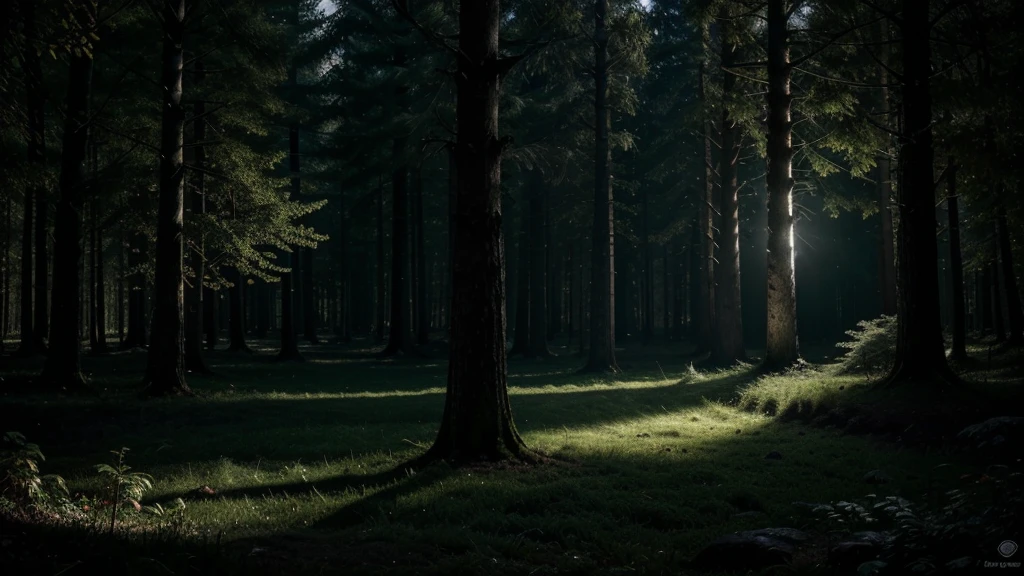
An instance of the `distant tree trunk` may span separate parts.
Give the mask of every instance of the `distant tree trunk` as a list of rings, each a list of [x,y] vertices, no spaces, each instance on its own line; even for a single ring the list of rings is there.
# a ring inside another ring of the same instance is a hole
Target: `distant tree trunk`
[[[22,302],[23,314],[22,354],[45,352],[48,326],[48,268],[49,260],[47,255],[48,211],[46,186],[37,182],[26,189],[23,256],[22,268],[23,274]],[[33,179],[39,179],[45,163],[46,150],[45,137],[46,130],[45,111],[46,91],[40,58],[38,50],[28,49],[23,51],[22,64],[25,79],[27,130],[27,159],[33,173]],[[36,46],[40,41],[36,28],[35,2],[21,0],[19,10],[23,16],[24,35],[27,46]],[[35,239],[34,298],[25,296],[32,286],[31,277],[33,273],[31,253],[33,225],[31,221],[33,196],[35,205]],[[24,310],[29,310],[30,314],[26,317]],[[26,342],[31,342],[31,346],[25,347]],[[30,258],[24,259],[26,252]]]
[[[892,188],[890,150],[885,148],[877,160],[877,176],[881,224],[881,251],[880,276],[882,299],[882,314],[890,316],[897,314],[897,286],[892,205]],[[879,96],[881,107],[879,118],[886,125],[890,124],[889,119],[891,115],[888,84],[889,80],[888,70],[890,55],[890,47],[888,43],[890,37],[888,20],[882,19],[880,26],[881,40],[879,50],[878,82],[881,86]]]
[[[42,380],[48,387],[70,391],[80,390],[86,386],[80,363],[80,325],[81,301],[78,295],[82,280],[79,274],[81,260],[82,220],[85,181],[84,174],[88,140],[89,104],[93,63],[92,58],[81,52],[70,59],[59,185],[59,195],[56,212],[54,255],[54,288],[52,292],[54,319],[50,341],[50,349],[43,368]],[[76,21],[91,30],[95,17],[93,4],[85,2],[75,8]]]
[[[952,295],[953,299],[952,328],[952,347],[950,359],[954,361],[964,361],[967,357],[965,345],[965,315],[964,292],[963,265],[961,247],[958,199],[956,188],[957,167],[954,158],[949,157],[947,179],[948,192],[947,199],[948,213],[950,257],[950,266],[952,273]]]
[[[578,322],[574,321],[574,303],[578,298],[574,272],[575,268],[574,247],[574,241],[571,239],[567,239],[567,259],[566,263],[567,283],[566,314],[567,334],[570,345],[574,335]]]
[[[219,306],[220,292],[206,286],[203,290],[203,327],[205,334],[205,346],[206,350],[213,351],[219,343]]]
[[[900,162],[898,252],[898,322],[895,365],[884,384],[890,386],[909,381],[915,381],[937,389],[958,381],[946,362],[939,313],[938,276],[933,162],[931,98],[929,89],[931,64],[929,10],[929,0],[904,0],[902,14],[903,95],[902,100],[903,137]]]
[[[339,253],[339,268],[340,284],[339,307],[339,320],[340,326],[339,337],[342,342],[350,342],[352,335],[352,318],[353,314],[352,307],[352,285],[351,265],[349,261],[349,233],[348,210],[345,201],[345,192],[343,188],[339,193],[340,226],[339,235],[340,248]]]
[[[227,271],[228,280],[233,284],[229,289],[229,345],[227,351],[234,352],[252,353],[245,340],[245,299],[246,279],[236,267],[231,267]]]
[[[451,340],[446,401],[440,429],[427,457],[463,462],[527,456],[525,446],[515,427],[507,392],[504,255],[501,221],[501,191],[500,187],[502,142],[498,140],[498,108],[502,62],[499,58],[498,41],[500,10],[498,0],[462,2],[459,9],[459,52],[465,56],[458,60],[457,135],[456,151],[458,162],[458,222],[456,226]]]
[[[302,251],[303,261],[302,266],[303,316],[304,338],[313,345],[319,343],[317,333],[318,327],[317,302],[314,286],[314,249],[310,247],[303,247]]]
[[[195,254],[192,249],[187,252],[195,276],[185,287],[185,369],[189,372],[207,375],[210,371],[202,358],[204,281],[205,273],[205,241],[200,231],[200,236],[194,240]],[[196,169],[192,175],[192,182],[190,198],[191,212],[193,218],[203,215],[206,209],[205,204],[206,191],[205,186],[206,154],[205,143],[206,137],[206,112],[205,101],[201,93],[193,105],[193,136],[194,156],[193,161]],[[205,78],[205,68],[202,60],[196,60],[193,78],[197,89]]]
[[[690,335],[696,346],[695,353],[699,355],[710,351],[715,331],[715,267],[714,238],[715,196],[714,167],[712,155],[711,112],[710,94],[707,85],[709,72],[704,58],[700,60],[698,77],[700,97],[702,102],[703,168],[702,173],[702,187],[698,201],[698,221],[694,232],[697,241],[694,245],[695,252],[692,275],[696,283],[691,308],[691,316],[696,321]],[[703,52],[708,55],[711,51],[710,28],[706,25],[701,28]]]
[[[0,282],[0,352],[4,351],[4,342],[8,336],[11,322],[10,297],[10,281],[11,275],[10,260],[11,238],[11,196],[6,194],[4,202],[5,206],[4,211],[5,217],[2,270],[2,282]]]
[[[1005,321],[1003,311],[1003,297],[1000,279],[1000,272],[998,262],[998,252],[997,239],[993,237],[990,246],[990,258],[988,266],[991,276],[990,284],[992,297],[992,308],[993,328],[996,342],[1004,342],[1007,338],[1005,327]]]
[[[1008,320],[1008,343],[1012,345],[1024,344],[1024,313],[1022,309],[1014,264],[1011,238],[1007,218],[1005,205],[1000,201],[997,217],[997,235],[1000,260],[1005,292],[1007,298]]]
[[[642,340],[643,344],[649,344],[653,336],[653,318],[654,314],[653,299],[653,268],[652,249],[650,238],[649,191],[647,186],[640,183],[642,203],[642,231],[643,263],[644,268],[643,277],[642,308]]]
[[[407,207],[409,171],[404,159],[407,137],[403,134],[393,139],[392,157],[395,167],[392,174],[392,244],[391,265],[390,324],[387,345],[381,354],[388,355],[403,354],[411,351],[412,345],[410,319],[409,286],[409,266],[408,205]],[[401,86],[396,89],[396,100],[401,106],[407,87]],[[404,55],[400,51],[395,57],[395,66],[403,66],[405,62]]]
[[[417,256],[416,261],[416,299],[417,305],[416,340],[417,344],[424,345],[429,344],[430,318],[430,304],[428,300],[429,279],[427,275],[426,256],[426,248],[424,230],[423,197],[423,186],[421,168],[418,165],[413,177],[414,189],[415,252]]]
[[[766,354],[762,367],[769,371],[785,370],[799,360],[796,314],[796,286],[795,275],[792,162],[793,158],[790,85],[792,70],[789,57],[787,0],[768,0],[768,167],[767,176],[768,210],[767,291],[767,327]]]
[[[551,341],[562,333],[563,315],[562,307],[563,287],[562,257],[555,227],[551,221],[552,202],[550,198],[551,189],[549,187],[547,198],[544,203],[545,207],[544,225],[546,248],[545,257],[548,282],[547,287],[548,313],[547,340]]]
[[[739,129],[728,108],[723,106],[721,129],[722,159],[720,165],[721,182],[719,200],[718,250],[714,268],[715,288],[714,300],[715,306],[715,326],[711,357],[713,364],[730,365],[745,359],[741,306],[740,277],[738,171],[738,158],[741,150]],[[731,38],[730,15],[725,11],[720,19],[722,43],[721,56],[723,68],[731,67],[735,60],[736,47]],[[726,72],[723,76],[723,100],[728,101],[735,88],[736,76]]]
[[[125,257],[124,250],[125,246],[124,225],[123,217],[119,222],[118,227],[118,276],[116,297],[117,301],[116,319],[118,328],[118,335],[119,347],[123,346],[125,339],[125,296],[124,292],[125,278]],[[123,209],[123,200],[120,205]],[[120,194],[118,198],[123,198]]]
[[[531,316],[530,307],[530,235],[531,231],[530,216],[530,201],[533,194],[528,187],[524,191],[524,196],[520,213],[520,228],[517,240],[517,253],[518,259],[516,275],[516,308],[515,325],[513,345],[508,354],[529,356],[531,350],[530,340],[531,336],[530,323]]]
[[[281,274],[281,309],[280,336],[281,348],[276,359],[283,361],[303,361],[304,359],[298,349],[297,332],[295,324],[297,291],[295,286],[298,282],[301,254],[301,247],[292,247],[290,254],[290,270]],[[301,196],[301,164],[298,122],[293,120],[289,126],[289,166],[291,175],[289,199],[297,202]],[[296,66],[293,62],[288,69],[288,86],[294,89],[298,83]]]
[[[168,0],[163,6],[163,49],[161,83],[163,91],[161,134],[160,189],[157,222],[153,326],[144,382],[146,394],[153,396],[176,395],[193,395],[184,377],[183,199],[183,132],[185,115],[181,103],[182,96],[183,48],[186,15],[185,0]]]
[[[376,232],[376,306],[375,337],[377,342],[384,342],[384,326],[386,322],[386,312],[385,307],[386,301],[385,255],[384,232],[384,213],[383,209],[384,197],[383,185],[379,183],[378,188]]]
[[[610,172],[611,154],[609,143],[611,116],[608,101],[608,35],[606,27],[608,0],[596,0],[594,45],[595,59],[595,191],[592,239],[593,245],[592,264],[590,336],[589,356],[583,372],[619,372],[615,356],[614,227],[614,209],[612,183]]]
[[[93,250],[95,261],[95,277],[93,281],[95,288],[95,329],[97,345],[93,352],[99,354],[107,353],[106,330],[106,302],[103,245],[103,223],[94,224],[95,241]],[[94,142],[92,149],[93,188],[92,195],[94,199],[98,198],[98,178],[99,170],[98,147]]]
[[[83,280],[86,281],[88,329],[91,354],[98,354],[97,316],[96,301],[96,268],[98,259],[96,253],[96,208],[94,200],[90,200],[88,204],[89,217],[88,236],[86,240],[88,248],[86,255],[87,271],[83,270]]]
[[[530,197],[529,202],[529,241],[530,272],[529,276],[530,290],[530,337],[529,356],[544,358],[551,356],[547,343],[548,329],[547,290],[546,233],[544,227],[545,201],[546,190],[543,173],[537,169],[530,171],[529,180]]]
[[[662,246],[662,260],[663,264],[662,277],[662,288],[663,316],[662,321],[664,332],[664,336],[666,340],[672,338],[671,317],[672,302],[670,288],[671,284],[669,241],[665,241]]]
[[[451,305],[454,292],[453,281],[455,255],[457,248],[455,244],[457,220],[458,180],[458,156],[454,146],[448,145],[448,213],[449,217],[448,234],[449,239],[448,264],[448,269],[445,282],[446,288],[445,306],[447,310],[445,324],[445,328],[450,331],[452,314]]]

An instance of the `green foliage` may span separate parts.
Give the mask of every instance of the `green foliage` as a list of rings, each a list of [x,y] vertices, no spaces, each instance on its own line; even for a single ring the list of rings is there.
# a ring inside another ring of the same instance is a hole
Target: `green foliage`
[[[145,493],[153,487],[153,477],[144,473],[131,471],[131,467],[126,464],[125,458],[128,448],[123,447],[119,450],[111,451],[114,456],[111,464],[103,463],[94,466],[97,473],[105,479],[111,505],[110,531],[113,533],[118,512],[123,509],[120,504],[129,504],[137,511],[141,511],[142,507],[139,501]]]
[[[838,370],[840,374],[857,374],[880,375],[890,369],[895,359],[896,333],[897,325],[895,316],[882,316],[872,320],[858,322],[858,329],[846,332],[853,340],[839,343],[837,347],[848,350],[841,361]]]
[[[0,505],[6,508],[30,505],[43,506],[67,497],[67,489],[64,479],[57,475],[41,475],[39,464],[46,459],[37,444],[27,442],[25,437],[19,432],[11,432],[4,433],[0,455]]]
[[[956,474],[951,464],[941,464],[930,471],[927,501],[915,501],[904,497],[869,494],[855,501],[842,501],[819,505],[813,509],[819,524],[833,532],[848,533],[864,530],[880,531],[884,539],[877,558],[861,565],[858,573],[883,575],[929,572],[939,567],[975,567],[978,558],[990,558],[995,556],[995,544],[1018,532],[1024,508],[1024,475],[1004,465],[989,465],[983,473]]]

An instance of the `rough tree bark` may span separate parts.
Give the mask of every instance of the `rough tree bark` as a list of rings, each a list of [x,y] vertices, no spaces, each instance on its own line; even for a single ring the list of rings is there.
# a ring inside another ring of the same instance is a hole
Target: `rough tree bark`
[[[459,39],[456,152],[458,164],[457,220],[455,243],[457,249],[454,260],[451,341],[446,401],[440,431],[427,456],[459,462],[528,457],[528,452],[514,425],[507,389],[504,247],[501,222],[501,156],[504,142],[498,140],[498,111],[501,76],[508,61],[500,59],[498,45],[500,9],[498,0],[479,0],[461,3],[459,11],[460,34]]]
[[[890,316],[897,314],[897,288],[892,203],[892,184],[890,150],[884,149],[877,160],[877,177],[881,223],[880,260],[880,286],[882,297],[882,314]],[[891,115],[888,84],[889,80],[890,48],[888,42],[890,35],[888,21],[883,19],[880,24],[880,38],[878,76],[878,82],[882,87],[879,92],[881,121],[887,127],[890,123]]]
[[[935,237],[936,231],[930,83],[931,57],[928,0],[904,0],[902,14],[902,55],[904,75],[902,85],[902,109],[903,129],[900,158],[898,252],[898,300],[896,357],[893,369],[882,385],[893,386],[908,382],[917,382],[933,388],[940,388],[959,381],[946,362],[940,321],[938,285],[938,253]]]
[[[948,192],[947,197],[950,257],[950,266],[952,273],[952,285],[951,290],[953,302],[952,321],[952,349],[949,357],[951,361],[958,362],[966,360],[965,336],[966,332],[965,319],[963,264],[961,249],[960,229],[958,199],[956,188],[957,166],[954,158],[950,157],[948,163],[947,182]]]
[[[691,332],[692,339],[696,346],[695,353],[699,355],[709,352],[714,337],[715,285],[714,231],[715,203],[714,165],[712,155],[711,121],[711,108],[707,86],[708,74],[706,59],[701,59],[699,67],[699,90],[702,104],[703,168],[701,173],[702,187],[699,192],[697,225],[694,230],[692,277],[696,282],[695,298],[691,300],[691,316],[694,320],[694,328]],[[701,29],[703,53],[710,54],[711,49],[710,28],[706,25]]]
[[[582,372],[618,372],[619,368],[615,359],[614,212],[612,181],[610,173],[611,155],[609,140],[611,117],[608,101],[608,34],[606,26],[608,0],[596,0],[594,45],[595,57],[595,182],[594,215],[592,234],[592,277],[590,293],[590,342],[588,360]]]
[[[770,371],[784,370],[799,361],[796,315],[796,292],[794,238],[792,162],[793,158],[791,108],[793,100],[790,89],[792,70],[789,57],[787,0],[768,0],[768,122],[767,165],[768,222],[767,279],[767,327],[766,354],[761,368]]]
[[[79,321],[82,303],[78,294],[83,279],[79,276],[82,257],[82,221],[85,179],[84,174],[88,140],[89,103],[93,65],[92,59],[83,52],[71,57],[62,149],[58,202],[56,212],[54,255],[54,287],[51,295],[54,314],[49,353],[45,362],[41,379],[47,387],[65,391],[77,391],[86,388],[85,378],[81,370],[80,331]],[[83,25],[91,28],[95,17],[93,4],[85,2],[76,8],[76,19]]]
[[[182,79],[184,59],[185,0],[167,0],[161,8],[163,40],[161,83],[163,94],[160,149],[160,181],[157,222],[153,325],[144,381],[144,394],[152,396],[179,395],[193,395],[185,380],[184,361],[183,205],[184,191],[183,134],[185,115],[182,105]]]
[[[738,170],[738,158],[741,150],[739,129],[729,111],[727,102],[734,97],[736,78],[734,74],[726,72],[723,76],[723,101],[727,104],[722,107],[720,180],[718,211],[719,217],[717,248],[714,270],[715,288],[714,300],[715,310],[714,320],[715,326],[712,342],[711,361],[719,365],[729,365],[745,359],[741,308],[740,279]],[[720,21],[722,43],[721,52],[722,68],[728,68],[735,62],[736,47],[732,35],[730,15],[724,8]]]

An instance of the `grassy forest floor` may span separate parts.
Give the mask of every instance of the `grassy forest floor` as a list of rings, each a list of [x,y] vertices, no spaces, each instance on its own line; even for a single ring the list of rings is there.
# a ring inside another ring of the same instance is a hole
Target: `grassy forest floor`
[[[304,346],[305,364],[274,363],[272,342],[254,341],[255,355],[212,352],[207,358],[215,376],[189,378],[199,398],[139,401],[135,395],[146,354],[136,351],[83,359],[99,397],[60,397],[24,391],[24,378],[41,367],[41,360],[0,359],[2,431],[20,431],[46,455],[41,472],[61,474],[80,501],[64,523],[8,515],[0,524],[0,565],[20,567],[16,574],[360,573],[473,574],[686,574],[692,557],[717,536],[740,530],[788,525],[827,539],[831,521],[809,512],[812,504],[897,496],[920,502],[990,464],[957,450],[947,434],[963,424],[915,398],[922,411],[896,410],[911,423],[939,422],[921,442],[907,443],[881,410],[844,411],[844,407],[872,405],[868,376],[839,376],[822,366],[762,379],[751,365],[725,370],[699,370],[669,345],[629,346],[618,355],[626,373],[613,379],[577,376],[580,359],[564,347],[554,347],[557,358],[510,361],[510,392],[516,422],[527,443],[553,459],[545,465],[452,469],[440,463],[414,472],[401,466],[431,443],[443,410],[446,361],[442,352],[435,358],[379,359],[368,344]],[[141,504],[186,502],[181,514],[158,516],[128,511],[119,523],[117,543],[103,536],[108,527],[107,490],[93,468],[127,446],[127,465],[156,479]],[[988,349],[978,344],[967,378],[997,397],[1003,411],[960,412],[964,420],[1008,414],[1024,383],[1024,358],[1012,351],[987,357]],[[793,562],[808,570],[827,561],[814,547]],[[823,360],[832,350],[809,351],[812,360]]]

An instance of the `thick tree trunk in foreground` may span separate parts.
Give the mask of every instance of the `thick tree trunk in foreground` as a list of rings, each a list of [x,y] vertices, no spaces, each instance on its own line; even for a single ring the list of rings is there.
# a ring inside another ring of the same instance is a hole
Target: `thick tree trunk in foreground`
[[[766,352],[763,368],[772,371],[785,369],[799,361],[796,315],[796,291],[794,251],[793,189],[792,164],[793,160],[790,83],[792,71],[789,59],[788,32],[788,19],[785,0],[768,0],[768,167],[767,178],[768,212],[767,291],[767,329]]]
[[[711,356],[712,362],[719,365],[730,365],[745,359],[741,308],[740,277],[738,170],[738,158],[741,150],[739,128],[727,109],[723,105],[721,132],[722,148],[722,159],[720,164],[719,223],[718,229],[717,256],[714,267],[715,289],[714,299],[715,309],[715,325]],[[731,40],[729,14],[720,19],[722,43],[722,67],[730,67],[735,59],[736,47]],[[723,100],[728,101],[736,83],[736,76],[726,72],[723,76]]]
[[[957,167],[952,156],[948,163],[947,181],[948,191],[947,199],[949,232],[950,264],[952,275],[952,348],[950,355],[950,361],[964,361],[967,357],[965,342],[966,327],[964,293],[963,265],[961,249],[960,229],[958,199],[956,188]]]
[[[529,202],[529,247],[530,321],[529,326],[530,340],[527,356],[545,358],[551,356],[547,343],[548,330],[547,287],[546,238],[544,223],[545,201],[545,184],[541,170],[534,169],[529,176],[530,197]]]
[[[79,296],[79,290],[83,280],[79,275],[82,258],[82,219],[84,200],[84,175],[88,138],[89,102],[93,64],[92,59],[83,53],[70,59],[68,92],[62,149],[59,194],[56,215],[54,253],[54,285],[52,293],[53,322],[49,351],[42,374],[42,380],[48,387],[71,391],[83,389],[86,384],[81,370],[80,331],[79,320],[82,302]],[[95,18],[89,2],[76,10],[76,16],[83,25],[89,26]]]
[[[161,135],[160,185],[157,224],[153,326],[144,382],[146,395],[156,396],[193,394],[185,380],[184,361],[183,209],[184,197],[183,131],[185,115],[181,104],[182,87],[185,0],[168,0],[163,9],[163,46],[161,84],[163,92]]]
[[[611,157],[609,137],[611,119],[608,101],[608,33],[606,27],[608,0],[595,0],[595,34],[594,38],[595,66],[595,176],[594,218],[592,232],[592,277],[590,293],[590,342],[588,360],[582,372],[619,372],[615,356],[614,219],[612,183],[610,172]]]
[[[902,45],[903,69],[902,103],[903,133],[899,190],[898,269],[898,321],[895,365],[885,382],[889,386],[911,381],[938,388],[958,380],[949,368],[945,357],[939,309],[938,278],[933,160],[930,82],[929,0],[903,0]]]
[[[501,220],[501,192],[500,187],[502,143],[498,138],[498,105],[500,97],[500,66],[498,43],[500,9],[498,0],[480,0],[461,3],[459,47],[462,57],[458,62],[457,129],[458,192],[453,287],[451,341],[446,401],[439,433],[427,456],[463,462],[527,456],[525,446],[514,425],[507,390],[504,254]]]

